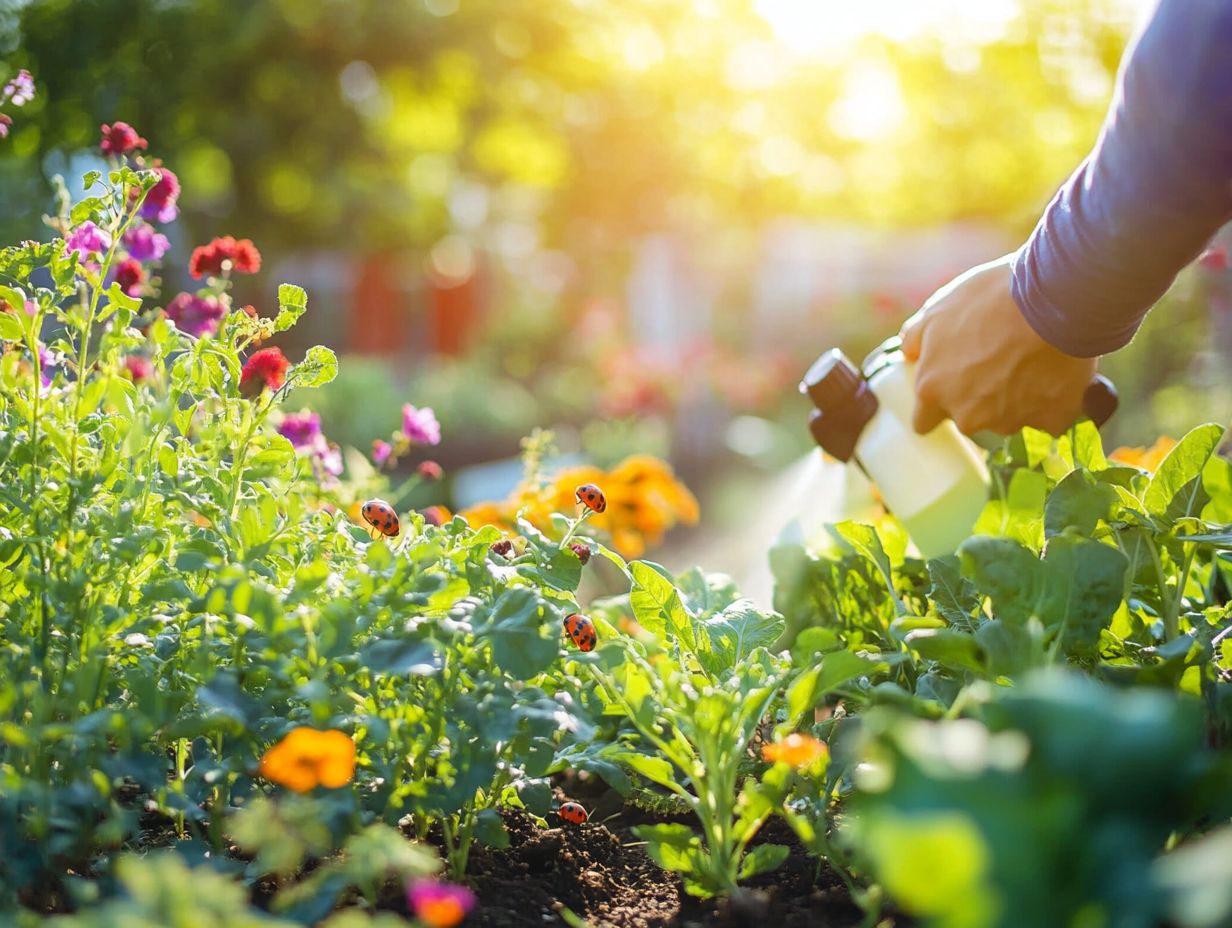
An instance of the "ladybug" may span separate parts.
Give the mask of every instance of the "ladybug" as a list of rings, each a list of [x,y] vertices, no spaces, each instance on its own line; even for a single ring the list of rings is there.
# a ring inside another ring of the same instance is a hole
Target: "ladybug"
[[[575,491],[578,502],[584,505],[589,509],[597,513],[603,513],[607,507],[606,499],[599,487],[593,484],[582,484]]]
[[[400,524],[397,514],[389,504],[380,499],[371,499],[363,504],[361,511],[363,517],[372,527],[385,536],[394,537],[398,535],[400,530]]]
[[[587,652],[592,651],[597,643],[597,633],[592,620],[583,615],[575,613],[567,616],[564,621],[564,631],[580,651]]]
[[[563,820],[570,823],[579,825],[587,822],[589,816],[587,812],[581,804],[571,801],[567,801],[560,805],[558,812],[559,817]]]

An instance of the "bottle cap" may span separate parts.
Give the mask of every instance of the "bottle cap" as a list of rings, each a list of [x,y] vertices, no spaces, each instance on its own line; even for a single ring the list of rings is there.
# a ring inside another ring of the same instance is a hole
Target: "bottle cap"
[[[1090,418],[1097,428],[1104,425],[1117,409],[1119,402],[1117,390],[1110,380],[1104,376],[1097,374],[1083,393],[1083,413]]]
[[[818,358],[808,370],[800,385],[800,391],[809,397],[816,407],[810,417],[809,428],[815,440],[827,453],[841,461],[850,461],[861,432],[878,408],[878,401],[862,374],[839,349],[831,349]]]

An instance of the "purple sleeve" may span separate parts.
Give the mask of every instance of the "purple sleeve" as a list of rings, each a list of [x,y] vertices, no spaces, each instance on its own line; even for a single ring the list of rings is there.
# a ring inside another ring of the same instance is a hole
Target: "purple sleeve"
[[[1145,315],[1219,227],[1232,218],[1232,0],[1161,0],[1122,61],[1116,93],[1096,146],[1052,200],[1028,241],[1012,258],[1012,294],[1025,318],[1040,336],[1066,354],[1088,358],[1120,349],[1130,341]]]

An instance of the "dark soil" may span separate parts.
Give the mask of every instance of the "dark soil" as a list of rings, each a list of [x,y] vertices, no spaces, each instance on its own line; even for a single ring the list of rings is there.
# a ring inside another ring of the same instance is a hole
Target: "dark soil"
[[[652,862],[631,834],[598,824],[540,829],[526,816],[512,811],[505,816],[512,844],[507,850],[474,849],[468,871],[481,903],[465,924],[493,928],[526,928],[565,924],[569,912],[593,928],[659,928],[663,926],[697,926],[701,928],[738,928],[742,926],[785,928],[853,928],[862,924],[863,914],[853,901],[841,879],[828,869],[816,877],[816,860],[806,855],[784,824],[772,821],[758,840],[791,845],[792,853],[779,869],[750,881],[738,898],[722,902],[698,900],[685,894],[678,879]],[[642,816],[630,809],[632,814],[620,817],[621,825]],[[884,920],[881,925],[906,926],[906,921]]]

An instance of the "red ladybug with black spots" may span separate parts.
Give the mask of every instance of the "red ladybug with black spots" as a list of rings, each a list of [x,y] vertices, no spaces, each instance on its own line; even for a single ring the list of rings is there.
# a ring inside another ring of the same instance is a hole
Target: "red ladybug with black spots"
[[[400,525],[398,517],[393,508],[386,502],[380,499],[371,499],[363,504],[361,511],[363,518],[378,532],[388,537],[396,537],[400,531]]]
[[[587,652],[592,651],[597,643],[597,634],[593,621],[584,615],[575,613],[567,616],[564,621],[564,631],[580,651]]]
[[[563,820],[570,823],[579,825],[587,822],[589,816],[586,810],[581,804],[572,801],[568,801],[561,804],[558,811],[559,817]]]
[[[606,499],[599,487],[593,484],[584,484],[577,487],[576,491],[576,497],[579,503],[596,513],[603,513],[607,507]]]

